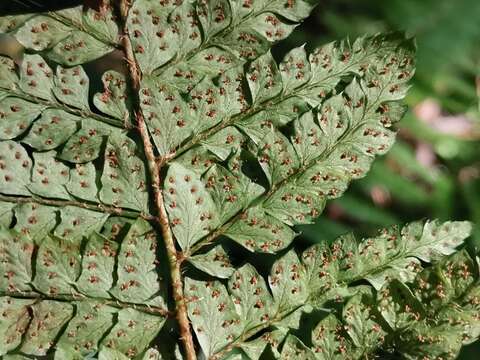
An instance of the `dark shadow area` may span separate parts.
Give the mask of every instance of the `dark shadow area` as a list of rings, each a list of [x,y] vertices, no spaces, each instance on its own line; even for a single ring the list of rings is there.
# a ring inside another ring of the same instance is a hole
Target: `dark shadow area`
[[[68,0],[56,1],[50,0],[46,1],[42,0],[13,0],[9,1],[2,1],[0,4],[0,16],[18,14],[36,12],[54,11],[80,5],[84,2],[77,0]],[[95,3],[95,1],[91,1],[89,2]]]

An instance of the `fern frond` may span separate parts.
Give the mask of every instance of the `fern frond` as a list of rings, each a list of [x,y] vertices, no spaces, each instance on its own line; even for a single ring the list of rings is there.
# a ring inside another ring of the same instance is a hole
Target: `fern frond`
[[[197,184],[196,188],[202,189],[202,196],[190,195],[183,188],[183,181],[175,176],[177,170],[171,166],[167,175],[165,196],[171,218],[178,220],[173,230],[186,254],[195,253],[221,235],[228,236],[252,251],[275,252],[287,247],[295,235],[287,226],[312,222],[322,211],[326,200],[340,196],[351,180],[364,176],[375,156],[387,152],[395,139],[391,127],[403,114],[403,106],[398,103],[405,95],[408,79],[413,75],[412,62],[413,45],[400,35],[374,37],[358,40],[351,46],[346,43],[332,44],[314,52],[309,63],[299,59],[298,68],[313,68],[304,84],[295,89],[287,89],[282,84],[282,76],[268,53],[251,63],[251,70],[244,75],[235,76],[238,86],[230,86],[230,80],[219,79],[221,85],[225,80],[229,88],[214,85],[200,93],[193,89],[194,99],[191,108],[199,110],[207,122],[212,115],[227,119],[206,132],[211,138],[183,153],[177,160],[188,170],[188,178],[203,182],[203,186]],[[241,173],[245,161],[244,151],[257,158],[267,180],[263,194],[255,195],[261,189],[249,190],[252,205],[236,200],[242,188],[255,186],[253,181]],[[244,80],[250,85],[251,104],[242,109],[238,106],[239,117],[232,113],[224,114],[222,109],[229,111],[233,107],[224,107],[219,94],[223,92],[227,99],[233,98]],[[202,217],[202,214],[224,214],[225,201],[214,201],[208,190],[217,192],[222,185],[230,202],[228,212],[232,216],[216,220],[214,215]],[[195,233],[195,238],[185,239],[179,229],[190,228],[193,219],[204,227]],[[183,118],[186,104],[178,106],[172,101],[174,117]],[[208,170],[216,162],[215,169],[223,169],[224,176],[211,174]],[[255,109],[259,96],[266,110]],[[183,219],[175,214],[192,212],[201,216],[188,215]],[[338,95],[326,96],[337,87]],[[264,239],[259,245],[253,237]],[[232,186],[224,187],[225,178]],[[243,152],[238,151],[239,144],[243,144]],[[322,94],[314,102],[314,94]],[[396,55],[386,55],[393,49]],[[169,132],[167,136],[174,136],[176,132]],[[190,250],[191,245],[201,241]],[[188,117],[195,120],[199,116]]]
[[[268,278],[268,288],[265,281],[252,266],[247,264],[236,270],[229,279],[227,288],[218,281],[200,281],[186,278],[186,293],[189,298],[188,310],[192,324],[206,357],[212,359],[221,358],[235,348],[242,349],[245,343],[267,328],[298,328],[302,313],[325,309],[330,301],[343,302],[354,296],[352,302],[359,300],[354,295],[358,290],[357,283],[362,280],[367,280],[379,291],[393,280],[411,282],[423,267],[419,260],[431,261],[452,253],[470,235],[470,224],[462,222],[439,223],[435,222],[420,222],[407,225],[401,231],[397,228],[386,229],[377,237],[357,242],[353,236],[342,237],[330,245],[318,245],[306,250],[299,259],[295,252],[291,251],[275,262]],[[371,316],[364,314],[365,319],[358,322],[362,326],[367,326]],[[365,350],[367,345],[356,342],[356,346]],[[377,346],[378,338],[368,340]],[[399,315],[397,310],[393,315]]]
[[[104,5],[101,11],[96,11],[92,9],[84,9],[80,6],[54,12],[14,16],[8,16],[0,18],[0,32],[13,35],[25,48],[37,51],[44,51],[46,57],[58,63],[71,66],[81,64],[98,58],[112,51],[119,46],[118,35],[118,29],[111,1],[103,1]]]
[[[381,350],[385,354],[393,355],[408,359],[424,358],[429,359],[456,359],[462,345],[470,343],[479,336],[478,305],[478,294],[480,290],[478,264],[465,252],[460,252],[419,273],[413,284],[407,285],[397,280],[391,280],[375,293],[361,292],[353,296],[345,303],[341,312],[326,316],[314,329],[311,340],[312,345],[310,349],[295,336],[289,335],[282,349],[282,359],[356,359],[373,356]]]
[[[114,238],[108,238],[94,230],[84,217],[74,219],[68,217],[68,208],[61,213],[62,221],[55,229],[54,233],[36,241],[30,237],[14,230],[2,229],[0,241],[0,272],[5,275],[0,279],[3,319],[0,332],[3,344],[0,348],[1,356],[19,347],[21,352],[36,356],[44,355],[55,345],[59,358],[77,358],[96,352],[101,344],[132,357],[142,353],[161,328],[168,313],[155,267],[156,249],[155,235],[150,225],[141,219],[126,228],[127,232],[120,245]],[[79,227],[77,234],[64,226],[72,223]],[[82,245],[82,238],[87,233],[91,234],[87,242]],[[94,225],[100,231],[102,223]],[[79,215],[77,209],[72,209],[75,215]],[[35,223],[33,214],[29,219]]]
[[[80,7],[45,13],[0,17],[0,31],[16,38],[27,50],[20,62],[0,56],[0,330],[0,356],[8,360],[44,357],[59,359],[194,359],[260,358],[267,348],[277,358],[357,358],[382,351],[414,358],[432,353],[442,357],[453,356],[463,344],[478,338],[477,309],[477,265],[464,250],[458,252],[471,229],[466,222],[419,222],[382,231],[377,237],[358,242],[349,234],[328,245],[323,243],[306,250],[299,258],[291,244],[296,235],[293,225],[312,223],[322,212],[327,200],[340,196],[352,180],[365,176],[374,158],[387,152],[395,139],[394,125],[404,114],[403,100],[414,72],[414,42],[397,33],[334,42],[307,53],[303,47],[292,49],[278,65],[269,48],[290,34],[315,5],[311,0],[163,0],[103,1],[98,11]],[[226,237],[253,252],[268,253],[275,262],[267,279],[250,263],[240,265],[231,255]],[[98,79],[87,76],[84,64],[114,51],[123,51],[125,72],[107,71]],[[315,315],[328,312],[315,329],[305,322],[305,314]],[[104,86],[100,93],[91,93],[95,79]],[[166,320],[174,314],[178,327]],[[314,330],[311,340],[300,334]]]

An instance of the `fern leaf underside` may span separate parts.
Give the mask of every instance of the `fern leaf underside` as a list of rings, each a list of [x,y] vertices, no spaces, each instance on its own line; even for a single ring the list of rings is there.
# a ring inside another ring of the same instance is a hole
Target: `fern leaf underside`
[[[0,31],[14,37],[27,50],[20,62],[0,55],[0,347],[3,359],[29,359],[45,356],[56,359],[132,359],[195,358],[188,350],[161,343],[166,334],[177,331],[169,319],[182,310],[187,314],[192,328],[179,330],[195,333],[198,353],[210,359],[258,359],[264,354],[283,359],[354,359],[377,353],[400,354],[407,358],[449,358],[478,336],[478,265],[475,257],[461,249],[470,231],[469,223],[424,221],[386,230],[360,242],[348,234],[329,244],[316,245],[299,255],[291,244],[296,235],[293,225],[312,223],[322,212],[327,200],[341,196],[352,180],[364,177],[375,157],[386,153],[395,141],[394,125],[406,111],[402,102],[414,71],[414,42],[397,33],[334,42],[307,53],[304,47],[294,48],[277,64],[269,50],[274,43],[287,37],[315,6],[312,1],[255,0],[165,1],[135,0],[130,4],[105,1],[99,11],[78,7],[51,12],[0,17]],[[100,79],[104,90],[95,93],[85,63],[123,51],[131,72],[106,71]],[[259,257],[276,254],[269,277],[250,264],[236,264],[229,250],[232,241]],[[167,260],[187,275],[170,282]],[[137,130],[138,121],[144,121],[154,149]],[[164,245],[165,228],[175,236],[176,249]],[[185,299],[172,298],[171,285],[185,288]],[[306,313],[314,319],[316,324],[305,322]],[[186,299],[186,310],[177,305]]]

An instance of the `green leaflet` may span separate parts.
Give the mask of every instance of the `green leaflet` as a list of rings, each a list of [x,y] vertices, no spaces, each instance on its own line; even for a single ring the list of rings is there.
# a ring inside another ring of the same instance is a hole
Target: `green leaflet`
[[[31,322],[25,334],[25,338],[20,348],[22,352],[30,355],[39,356],[45,355],[64,324],[69,320],[73,313],[73,306],[68,303],[53,301],[43,301],[36,304],[32,305],[31,309],[33,314]]]
[[[253,208],[240,215],[238,220],[224,232],[224,235],[242,245],[248,250],[269,253],[273,253],[288,246],[295,237],[295,232],[290,228],[257,208]]]
[[[86,163],[94,161],[101,155],[102,147],[107,136],[122,136],[121,132],[114,128],[100,124],[95,120],[88,118],[83,118],[79,124],[79,129],[70,137],[67,140],[64,147],[58,155],[60,159],[73,163]]]
[[[103,203],[112,204],[117,207],[121,207],[134,209],[148,211],[148,195],[147,191],[145,167],[142,158],[143,155],[134,142],[128,138],[110,136],[105,150],[104,168],[100,181],[103,185],[98,196]]]
[[[96,173],[95,166],[90,162],[83,164],[75,164],[75,167],[70,169],[70,178],[69,182],[65,186],[68,192],[73,196],[80,199],[87,200],[92,202],[96,202],[98,198],[98,193],[97,185],[99,181],[98,178],[99,174]]]
[[[418,320],[425,317],[425,310],[424,306],[419,300],[405,284],[398,280],[393,279],[379,290],[377,294],[377,302],[381,315],[391,328],[397,331],[402,331],[413,327]]]
[[[58,239],[47,237],[42,243],[38,250],[36,265],[36,273],[33,285],[39,292],[52,295],[63,294],[69,294],[75,291],[73,286],[80,273],[80,243],[72,242],[68,240]]]
[[[418,249],[428,249],[431,254],[441,248],[447,255],[461,243],[455,241],[469,236],[470,224],[463,222],[449,222],[441,224],[437,222],[418,222],[406,226],[400,231],[397,227],[386,230],[377,237],[357,242],[353,236],[343,236],[330,245],[323,244],[314,246],[306,250],[300,258],[291,250],[274,263],[268,278],[268,288],[262,276],[250,265],[245,265],[235,271],[229,280],[227,288],[219,282],[201,282],[188,279],[185,290],[189,300],[189,316],[206,356],[226,351],[231,347],[237,347],[265,328],[298,328],[302,312],[308,312],[312,309],[322,310],[332,300],[346,299],[343,317],[350,327],[345,335],[350,339],[351,347],[367,350],[376,348],[386,333],[378,323],[386,322],[395,330],[402,331],[409,328],[412,322],[422,317],[425,312],[419,300],[414,298],[414,291],[406,288],[401,281],[412,281],[421,269],[420,263],[413,260],[415,267],[411,270],[406,259],[412,258]],[[384,279],[373,283],[379,291],[378,296],[379,312],[370,313],[377,300],[372,294],[372,290],[357,288],[353,285],[361,279]],[[393,263],[398,268],[403,263],[402,271],[409,277],[389,271]],[[222,337],[218,333],[218,324],[223,324]],[[342,347],[341,344],[326,344],[332,348]],[[325,325],[333,332],[334,326],[331,322]],[[386,320],[376,320],[380,313]],[[443,247],[448,243],[452,245],[448,250]],[[339,342],[333,336],[329,341]],[[425,270],[417,278],[422,279]],[[208,315],[203,315],[206,310]]]
[[[66,358],[78,359],[98,351],[98,340],[108,331],[112,324],[117,311],[115,308],[95,303],[82,302],[74,303],[76,307],[76,314],[69,322],[63,334],[58,341],[55,357],[59,359]]]
[[[15,138],[25,132],[33,121],[42,111],[45,107],[42,105],[36,104],[20,99],[11,97],[7,97],[0,102],[1,117],[4,118],[8,117],[9,121],[7,122],[3,122],[0,131],[2,140]]]
[[[154,305],[163,306],[160,296],[161,290],[155,270],[155,237],[150,226],[143,220],[137,220],[122,239],[121,245],[96,233],[106,219],[86,218],[89,214],[79,209],[71,208],[60,212],[61,221],[55,230],[55,235],[47,234],[41,239],[35,240],[13,230],[2,229],[0,241],[1,269],[3,274],[7,274],[1,281],[0,293],[37,292],[52,296],[63,295],[109,299],[113,297],[124,302],[142,304],[155,298]],[[79,229],[67,229],[71,224]],[[68,233],[64,239],[59,236]],[[36,272],[31,272],[34,265]],[[32,214],[30,218],[37,216]],[[35,251],[35,257],[31,256]]]
[[[108,217],[110,215],[103,213],[79,208],[72,206],[68,206],[60,211],[61,221],[54,230],[54,234],[59,237],[68,239],[70,241],[77,241],[95,231],[99,230]]]
[[[5,98],[2,102],[5,111],[21,114],[24,108],[21,104],[30,104],[36,111],[29,115],[30,122],[34,120],[40,112],[48,107],[65,111],[78,116],[89,116],[97,120],[119,126],[119,121],[93,112],[88,103],[88,89],[89,79],[81,67],[67,68],[57,67],[56,74],[40,55],[25,55],[21,66],[17,70],[10,60],[2,55],[2,73],[0,83],[2,95],[0,99]],[[123,122],[125,114],[121,110],[125,108],[124,81],[112,72],[104,74],[105,88],[113,94],[105,98],[105,92],[96,96],[99,109],[107,114],[118,118]],[[9,131],[4,130],[6,136],[16,131],[14,138],[21,130],[26,131],[29,123],[16,123],[17,127]],[[112,95],[116,102],[112,104]]]
[[[136,59],[145,74],[149,74],[172,59],[176,58],[175,67],[182,68],[184,62],[188,64],[201,50],[222,47],[224,53],[234,52],[236,62],[243,62],[247,59],[254,58],[268,50],[272,43],[284,39],[294,28],[294,22],[298,22],[306,18],[313,7],[308,1],[300,1],[296,4],[291,6],[281,1],[269,2],[242,3],[235,1],[220,0],[211,2],[201,1],[197,3],[192,1],[186,1],[181,4],[168,3],[152,4],[146,1],[136,1],[131,9],[127,22]],[[199,20],[192,21],[193,14],[195,10]],[[192,68],[193,73],[199,70]]]
[[[185,284],[185,292],[189,299],[188,313],[197,338],[206,357],[209,357],[235,339],[240,333],[240,329],[235,326],[240,320],[238,315],[235,311],[233,301],[229,296],[224,286],[218,283],[211,284],[207,287],[205,283],[196,281],[187,278]]]
[[[2,228],[0,241],[1,249],[0,254],[1,258],[1,268],[3,276],[0,281],[0,289],[4,292],[20,292],[30,290],[30,284],[32,276],[31,259],[34,248],[33,244],[29,238],[13,231]]]
[[[252,62],[246,75],[252,98],[252,102],[254,105],[276,97],[282,91],[282,81],[281,76],[278,70],[277,65],[270,52],[259,57]]]
[[[34,166],[32,170],[33,174],[32,177],[32,184],[28,188],[33,193],[40,196],[63,199],[67,199],[70,197],[65,187],[65,186],[69,180],[69,168],[54,158],[55,154],[55,150],[50,152],[34,153]]]
[[[2,341],[8,341],[7,352],[20,345],[24,353],[37,356],[45,354],[52,345],[56,344],[55,358],[66,358],[80,359],[89,354],[94,354],[104,346],[112,347],[127,357],[142,353],[164,322],[163,311],[164,306],[157,277],[154,268],[155,249],[150,226],[139,219],[132,227],[120,245],[94,232],[84,244],[73,236],[63,239],[46,234],[38,247],[28,236],[19,234],[12,230],[3,230],[0,239],[0,271],[8,276],[0,280],[0,289],[3,313],[8,315],[8,319],[0,330]],[[32,294],[32,301],[13,298],[21,294]],[[35,298],[65,299],[62,295],[71,302],[61,302],[49,300],[35,300]],[[71,215],[61,213],[62,220],[68,223],[72,221]],[[83,227],[82,235],[88,234],[92,231],[89,223],[89,228]],[[117,335],[124,332],[122,343],[117,343]],[[137,303],[140,307],[134,311],[132,303]],[[39,334],[37,329],[49,329]],[[35,273],[31,272],[35,260]],[[150,303],[151,307],[142,307],[146,303]],[[106,335],[102,342],[98,341]],[[25,334],[23,338],[18,335]]]
[[[96,297],[110,298],[109,291],[112,288],[114,281],[115,260],[118,253],[118,243],[110,240],[97,233],[93,233],[90,237],[85,246],[81,267],[82,267],[81,274],[77,281],[77,287],[79,291],[85,294],[89,294]]]
[[[53,88],[53,92],[56,98],[61,102],[70,106],[82,109],[88,111],[89,109],[88,97],[89,87],[89,79],[82,66],[67,67],[65,68],[58,66],[56,72],[56,76],[54,80],[55,87]]]
[[[2,180],[0,184],[0,192],[5,194],[22,195],[29,195],[30,192],[28,191],[27,186],[29,182],[30,174],[32,163],[25,150],[21,145],[11,141],[0,142],[0,151],[1,155],[0,164],[0,175]]]
[[[130,358],[140,355],[148,346],[150,342],[155,336],[161,328],[165,320],[163,317],[154,316],[139,312],[131,308],[118,311],[118,321],[107,336],[102,341],[101,346],[115,349]],[[119,331],[121,335],[118,337]]]
[[[117,282],[111,293],[120,300],[128,302],[149,303],[155,296],[159,295],[160,288],[158,275],[156,271],[155,261],[156,257],[156,236],[150,224],[145,221],[138,219],[130,228],[123,241],[118,254],[117,278]],[[155,301],[159,301],[162,306],[162,300],[157,298]]]
[[[206,187],[200,180],[197,174],[180,165],[174,164],[169,169],[167,176],[168,185],[165,189],[164,193],[166,206],[168,210],[173,232],[182,248],[187,249],[197,241],[216,227],[218,223],[216,218],[218,215],[212,197],[207,191]]]
[[[111,126],[103,124],[99,126],[97,121],[88,118],[81,120],[77,117],[62,110],[47,109],[42,114],[40,119],[36,121],[23,141],[38,150],[48,150],[64,145],[60,154],[57,150],[42,152],[33,152],[31,157],[27,155],[25,147],[16,141],[3,141],[0,146],[4,150],[0,160],[0,174],[2,178],[0,189],[2,193],[10,195],[37,196],[45,198],[74,201],[78,198],[100,204],[112,205],[118,208],[126,208],[138,211],[147,211],[148,207],[145,168],[142,158],[142,154],[133,141]],[[103,170],[93,163],[104,151]],[[110,145],[105,148],[104,143]]]
[[[141,153],[123,131],[117,128],[128,121],[130,101],[126,99],[126,80],[113,73],[104,74],[105,92],[96,95],[94,103],[107,115],[101,115],[90,108],[88,92],[89,80],[82,67],[63,68],[58,66],[55,71],[38,55],[26,55],[18,70],[8,58],[2,57],[2,71],[0,86],[4,95],[0,101],[0,116],[8,118],[0,130],[2,139],[14,139],[2,142],[3,152],[0,169],[2,178],[0,189],[3,194],[46,198],[67,201],[64,205],[74,204],[80,199],[98,204],[100,210],[103,204],[111,205],[119,209],[126,208],[141,212],[147,209],[145,170]],[[125,146],[129,148],[128,155],[122,151],[116,162],[109,158],[105,146],[108,140],[115,147]],[[137,180],[130,182],[125,181],[126,173],[135,175]],[[24,143],[33,148],[32,156],[27,156]],[[67,10],[62,16],[74,16],[75,10]],[[119,192],[130,195],[119,198]],[[105,153],[103,162],[97,159]],[[81,207],[89,206],[81,203]]]
[[[234,273],[235,269],[231,263],[227,254],[221,246],[217,246],[205,254],[201,254],[193,256],[188,261],[195,267],[210,275],[220,278],[228,278]]]
[[[252,200],[262,192],[262,188],[240,172],[231,172],[219,165],[212,166],[202,178],[196,173],[174,162],[167,173],[168,185],[164,191],[168,214],[173,225],[173,231],[182,248],[187,251],[204,236],[208,234],[220,223],[238,214],[249,205]],[[224,234],[252,250],[260,248],[267,253],[287,246],[293,238],[294,232],[275,219],[259,212],[254,209],[248,213],[240,216],[241,220],[228,229]],[[256,244],[253,238],[259,230],[264,236],[264,244]]]
[[[8,352],[15,349],[22,341],[21,336],[25,331],[29,324],[30,316],[28,312],[28,306],[33,304],[34,300],[28,299],[23,300],[19,299],[14,299],[6,297],[2,297],[0,301],[0,309],[2,313],[2,323],[0,327],[0,332],[1,346],[0,355],[4,355]]]
[[[0,226],[6,228],[10,227],[11,224],[13,219],[13,207],[16,205],[12,203],[6,203],[0,202]]]
[[[56,109],[47,109],[41,113],[41,117],[35,121],[31,129],[23,141],[34,148],[41,151],[53,149],[64,143],[76,132],[79,121],[79,118],[62,110]]]
[[[13,210],[16,223],[14,229],[20,233],[30,236],[36,244],[40,244],[57,224],[57,219],[59,215],[57,208],[38,204],[34,202],[14,205]]]
[[[118,29],[113,17],[113,12],[109,4],[106,12],[97,12],[91,9],[82,10],[82,6],[53,13],[14,16],[0,17],[0,28],[2,32],[10,33],[26,48],[37,51],[43,51],[49,59],[65,65],[74,65],[84,63],[95,59],[113,50],[117,45],[117,35]]]
[[[168,154],[173,151],[184,141],[190,137],[217,125],[221,120],[236,115],[241,111],[244,101],[243,96],[238,93],[242,91],[239,75],[241,73],[238,68],[234,68],[221,74],[218,81],[221,86],[216,86],[209,77],[194,85],[190,85],[191,89],[187,95],[174,86],[160,82],[159,78],[151,77],[144,80],[141,91],[142,109],[145,113],[147,124],[156,146],[161,154]],[[187,97],[188,101],[183,100]]]
[[[267,51],[271,44],[288,36],[295,24],[306,16],[313,6],[304,1],[299,1],[302,11],[296,13],[297,5],[265,2],[261,4],[252,4],[222,0],[213,2],[199,2],[196,9],[200,21],[192,20],[194,3],[186,0],[180,7],[170,3],[164,3],[146,6],[146,1],[136,1],[128,19],[135,56],[145,75],[153,73],[157,76],[146,76],[142,82],[141,99],[141,106],[146,116],[148,126],[158,149],[163,154],[168,154],[189,137],[214,126],[223,119],[227,119],[239,112],[238,106],[244,103],[246,94],[238,94],[241,90],[237,77],[240,67],[249,59],[253,59]],[[216,87],[212,85],[211,77],[221,76]],[[191,100],[188,104],[182,99],[187,92]],[[175,48],[172,43],[182,44]],[[155,74],[155,69],[163,65],[159,70]]]
[[[127,88],[125,76],[115,71],[107,71],[102,75],[102,79],[104,90],[102,93],[98,93],[94,96],[93,101],[94,105],[101,111],[104,113],[122,121],[127,122],[129,115],[129,111],[131,107],[131,101],[127,94]]]
[[[228,158],[230,151],[227,143],[219,149],[211,145],[209,138],[216,138],[220,145],[225,135],[233,143],[238,143],[257,160],[268,182],[268,190],[255,196],[242,214],[234,213],[219,220],[220,230],[200,234],[207,244],[220,235],[226,235],[241,243],[249,250],[275,252],[287,246],[291,238],[276,239],[260,244],[251,238],[265,238],[263,228],[256,229],[243,226],[241,222],[255,214],[259,214],[269,226],[286,228],[293,225],[310,223],[321,214],[327,200],[338,197],[344,192],[351,181],[364,176],[376,155],[384,154],[393,144],[395,133],[389,128],[403,116],[404,106],[396,102],[405,96],[408,81],[413,74],[413,46],[410,41],[394,34],[387,36],[377,36],[360,39],[352,44],[344,42],[330,44],[312,53],[308,60],[304,49],[294,49],[278,67],[268,52],[250,63],[245,74],[237,75],[236,80],[241,79],[248,85],[247,103],[232,114],[222,114],[223,120],[212,128],[193,136],[193,143],[199,142],[197,146],[183,148],[179,161],[198,170],[202,174]],[[210,82],[208,96],[196,95],[194,87],[190,92],[194,96],[183,98],[173,97],[173,116],[185,117],[184,108],[188,105],[197,111],[205,106],[213,106],[222,99],[217,94],[218,90],[229,98],[227,75],[215,82]],[[335,95],[327,95],[345,78],[349,83]],[[240,83],[235,90],[245,99],[245,88]],[[204,241],[193,249],[199,251]],[[220,112],[216,110],[210,114],[214,117]],[[314,93],[322,92],[315,101]],[[395,48],[395,57],[388,55]],[[321,58],[325,63],[321,65],[317,63]],[[204,78],[201,88],[208,83]],[[159,117],[165,121],[169,115]],[[180,141],[189,135],[185,133]],[[233,169],[232,163],[226,168]]]
[[[386,353],[397,354],[407,359],[417,359],[421,357],[433,357],[456,358],[462,344],[469,344],[479,333],[479,323],[474,311],[478,311],[478,303],[474,300],[478,294],[478,268],[469,272],[466,267],[472,266],[473,261],[466,252],[461,252],[446,258],[436,265],[421,272],[413,284],[407,285],[397,280],[388,283],[373,297],[369,291],[363,291],[350,298],[343,307],[342,313],[330,314],[319,322],[312,334],[312,345],[311,350],[297,338],[292,337],[283,345],[282,358],[297,359],[311,358],[316,359],[358,359],[375,354],[376,350],[383,347]],[[422,280],[435,274],[447,280],[454,271],[463,272],[463,285],[443,282],[441,289],[435,282],[427,283]],[[432,306],[424,301],[426,296],[441,300]],[[443,291],[456,294],[446,298]],[[436,294],[430,292],[434,287]],[[367,311],[371,314],[365,317]]]
[[[121,310],[95,301],[75,302],[70,303],[48,300],[34,301],[2,296],[0,300],[0,306],[5,320],[0,328],[0,332],[7,343],[0,351],[2,355],[18,347],[22,353],[34,356],[44,356],[56,343],[55,359],[82,359],[95,353],[110,350],[115,351],[126,358],[131,358],[144,352],[165,321],[162,317],[146,314],[133,309],[125,309]],[[117,341],[118,337],[122,338],[122,342]]]

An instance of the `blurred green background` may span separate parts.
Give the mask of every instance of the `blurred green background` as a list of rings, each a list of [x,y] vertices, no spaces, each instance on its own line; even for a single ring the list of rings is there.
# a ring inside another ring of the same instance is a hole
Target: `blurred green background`
[[[468,219],[480,225],[480,0],[322,0],[310,18],[285,41],[274,48],[274,54],[279,60],[290,48],[307,43],[307,50],[332,40],[347,37],[353,40],[362,34],[401,29],[417,39],[418,53],[417,70],[407,102],[411,108],[400,125],[397,143],[389,154],[378,160],[365,178],[354,183],[343,197],[330,203],[322,217],[313,225],[299,228],[304,245],[331,240],[342,233],[353,231],[360,236],[371,235],[377,228],[397,223],[405,223],[419,218]],[[35,10],[40,6],[67,5],[62,2],[17,0],[0,2],[0,12]],[[112,66],[121,67],[121,56],[115,53],[116,61],[102,59],[87,67],[88,72],[99,74]],[[478,343],[464,349],[460,358],[464,360],[480,359],[480,347]],[[2,49],[13,55],[20,50],[14,43],[0,39]],[[473,248],[480,248],[480,226],[477,227],[469,245]]]

